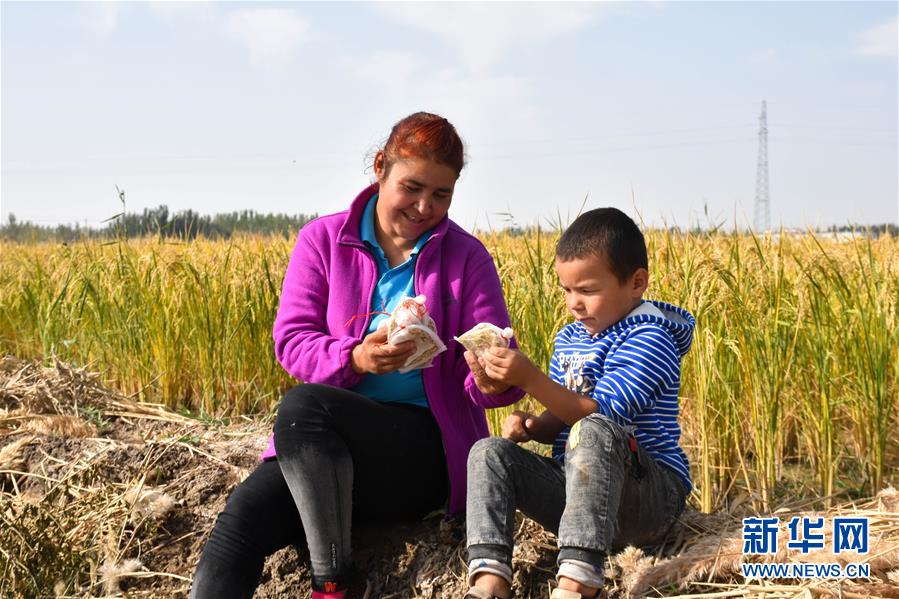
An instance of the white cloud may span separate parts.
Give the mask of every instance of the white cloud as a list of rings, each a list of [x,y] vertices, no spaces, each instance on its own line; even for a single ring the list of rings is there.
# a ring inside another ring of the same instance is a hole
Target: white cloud
[[[88,5],[87,25],[90,29],[99,34],[109,34],[117,28],[120,14],[121,3],[115,2],[95,2]]]
[[[897,56],[897,48],[899,48],[899,17],[894,17],[881,24],[873,26],[859,33],[858,38],[858,43],[855,49],[855,53],[867,56],[873,56],[893,58]]]
[[[380,84],[384,84],[387,89],[393,88],[397,85],[404,86],[423,65],[423,61],[417,56],[409,52],[378,50],[371,55],[367,55],[364,59],[356,60],[344,58],[342,62],[355,77],[363,81]]]
[[[518,131],[531,125],[537,118],[537,110],[532,106],[533,91],[531,82],[525,78],[510,76],[495,77],[475,76],[464,76],[451,69],[436,72],[423,82],[426,91],[419,96],[421,108],[444,114],[455,123],[471,147],[482,147],[498,139],[513,138]],[[477,154],[472,159],[477,160]]]
[[[168,20],[172,20],[181,18],[188,19],[198,19],[207,20],[213,16],[214,12],[214,3],[210,0],[192,0],[183,2],[179,1],[157,1],[149,2],[148,6],[151,12],[158,17]]]
[[[377,5],[382,13],[399,22],[427,32],[441,38],[460,53],[468,69],[479,74],[485,72],[516,46],[556,36],[583,27],[594,18],[596,9],[593,4],[513,3],[501,3],[465,2],[461,3],[386,3]]]
[[[759,64],[763,65],[770,64],[776,61],[778,57],[778,51],[774,48],[766,48],[764,49],[759,49],[752,52],[749,57],[750,62],[754,64]]]
[[[279,71],[286,67],[295,48],[308,39],[310,24],[292,9],[272,8],[248,9],[232,12],[228,17],[225,24],[225,33],[245,43],[250,53],[250,61],[253,65],[266,70]]]
[[[346,69],[359,80],[376,85],[383,103],[396,108],[395,118],[399,118],[413,111],[422,110],[444,114],[457,126],[468,142],[473,135],[481,142],[490,140],[496,136],[509,136],[516,128],[529,124],[538,116],[530,101],[533,95],[533,87],[531,81],[523,77],[471,74],[452,68],[436,68],[413,53],[393,51],[377,51],[362,57],[341,59]]]

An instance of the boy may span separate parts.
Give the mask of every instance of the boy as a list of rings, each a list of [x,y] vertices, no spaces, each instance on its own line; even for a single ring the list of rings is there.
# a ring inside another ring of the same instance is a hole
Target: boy
[[[512,538],[516,508],[557,534],[559,546],[557,588],[551,593],[551,599],[576,599],[600,596],[603,585],[603,560],[612,548],[627,544],[644,545],[660,542],[682,510],[691,487],[687,457],[679,446],[678,403],[681,358],[690,348],[695,321],[687,311],[667,304],[642,300],[648,281],[648,260],[643,234],[629,217],[615,208],[601,208],[583,214],[564,232],[557,245],[555,265],[570,313],[577,319],[557,334],[548,378],[519,351],[492,347],[474,367],[476,378],[518,386],[547,408],[539,417],[516,410],[503,424],[502,437],[483,438],[470,451],[468,465],[467,526],[469,561],[470,599],[509,598],[511,585]],[[553,459],[539,456],[516,445],[531,440],[553,445]]]

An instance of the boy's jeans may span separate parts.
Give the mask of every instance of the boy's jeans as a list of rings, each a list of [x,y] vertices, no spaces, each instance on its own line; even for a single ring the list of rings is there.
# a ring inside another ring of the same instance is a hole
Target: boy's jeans
[[[574,560],[589,563],[601,574],[604,557],[611,549],[628,545],[650,545],[661,541],[685,506],[687,491],[677,474],[658,463],[640,447],[632,453],[629,433],[609,418],[594,413],[581,421],[578,444],[567,450],[565,464],[535,454],[506,439],[494,437],[479,440],[470,451],[468,463],[467,527],[469,560],[489,558],[511,565],[515,512],[517,508],[549,530],[557,534],[560,551],[557,561]]]

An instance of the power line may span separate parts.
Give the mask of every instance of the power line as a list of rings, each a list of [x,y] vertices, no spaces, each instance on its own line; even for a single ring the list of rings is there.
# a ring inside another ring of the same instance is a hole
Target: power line
[[[865,142],[849,140],[842,140],[808,139],[786,138],[777,136],[770,139],[773,141],[788,143],[803,143],[815,145],[829,145],[852,146],[887,147],[897,147],[896,142]]]
[[[892,129],[866,128],[856,127],[841,127],[813,125],[803,125],[776,123],[771,123],[771,127],[784,128],[815,129],[820,130],[847,131],[878,133],[887,133],[896,135],[898,130]]]
[[[578,150],[570,150],[551,152],[542,152],[500,155],[474,156],[475,160],[490,160],[526,158],[537,158],[561,156],[590,155],[606,153],[639,150],[665,149],[672,148],[732,144],[753,142],[754,138],[737,138],[737,139],[690,142],[678,142],[665,144],[642,145],[584,149]]]
[[[735,125],[681,129],[664,130],[658,131],[634,132],[603,135],[595,135],[580,137],[552,138],[512,140],[479,143],[478,146],[518,145],[532,143],[559,143],[577,141],[596,141],[608,139],[613,139],[625,137],[637,137],[661,135],[702,132],[732,129],[747,129],[751,127],[751,123],[744,125]]]

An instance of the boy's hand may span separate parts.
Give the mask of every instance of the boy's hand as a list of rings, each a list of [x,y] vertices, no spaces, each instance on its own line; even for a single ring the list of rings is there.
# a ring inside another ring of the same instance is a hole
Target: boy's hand
[[[532,414],[525,412],[516,410],[506,418],[502,426],[501,433],[502,437],[518,443],[534,440],[531,434],[538,423],[537,417]]]
[[[475,383],[482,393],[489,395],[498,395],[509,389],[510,385],[501,382],[490,378],[486,374],[478,358],[471,351],[465,351],[463,355],[470,368],[474,378]]]
[[[511,386],[516,386],[526,390],[530,383],[540,372],[534,364],[523,354],[519,351],[507,348],[492,347],[483,353],[484,370],[487,376],[494,380],[503,382]]]
[[[415,350],[415,342],[409,341],[396,345],[387,342],[387,328],[385,324],[365,337],[362,342],[354,347],[351,354],[351,365],[354,371],[358,374],[368,373],[381,374],[392,372],[400,368]]]

